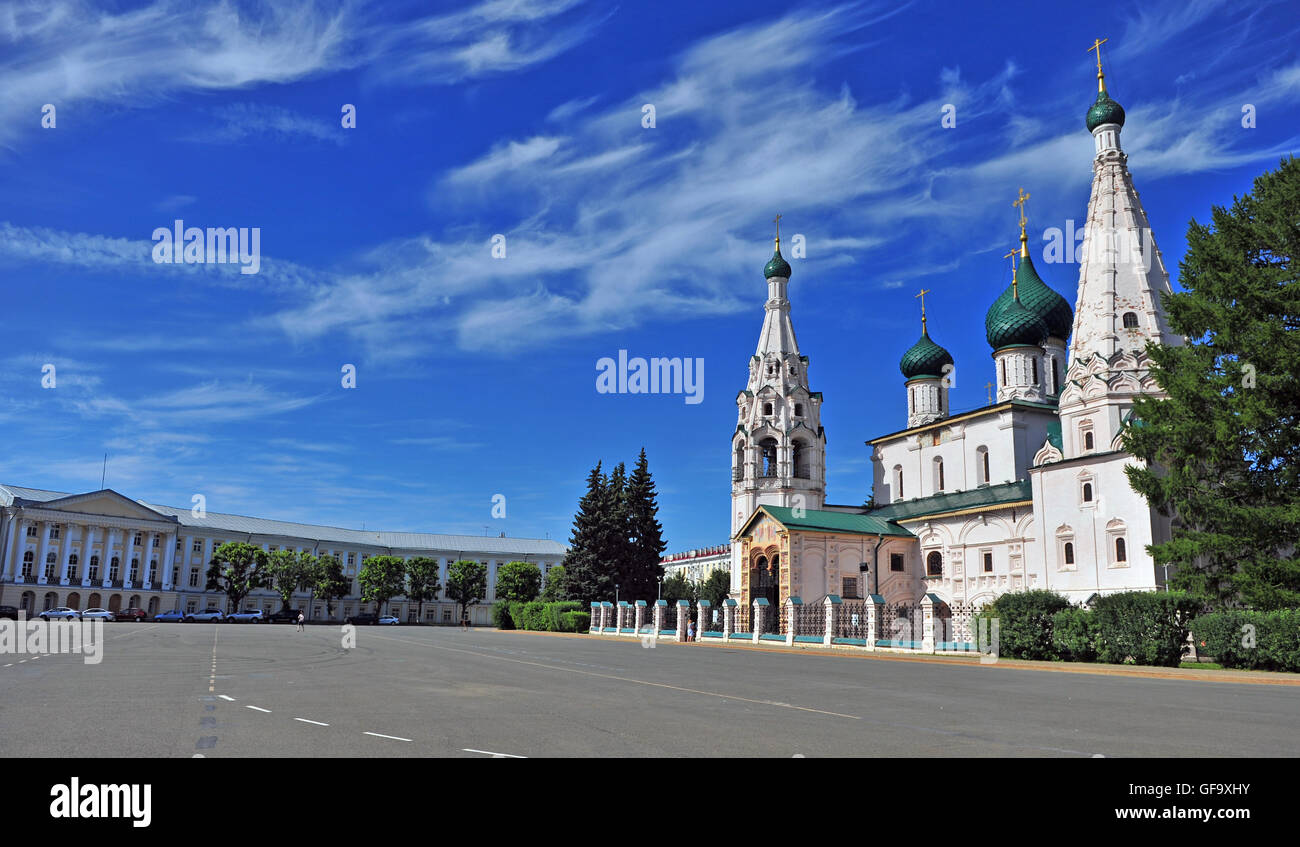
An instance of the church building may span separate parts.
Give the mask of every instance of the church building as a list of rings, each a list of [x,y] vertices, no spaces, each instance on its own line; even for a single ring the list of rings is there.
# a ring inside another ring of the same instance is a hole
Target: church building
[[[1098,57],[1098,95],[1085,118],[1095,142],[1093,177],[1074,307],[1043,280],[1029,253],[1023,188],[1014,204],[1020,208],[1019,250],[1011,251],[1012,279],[987,310],[984,329],[993,360],[990,405],[953,415],[948,398],[954,359],[929,333],[922,297],[922,336],[901,356],[900,430],[869,439],[874,495],[866,507],[825,503],[825,432],[821,424],[822,393],[811,390],[808,358],[800,354],[790,314],[790,267],[777,248],[764,269],[768,292],[763,325],[746,388],[737,396],[738,424],[732,437],[731,588],[743,616],[756,599],[776,606],[798,597],[805,605],[832,595],[847,599],[878,595],[887,603],[915,603],[928,594],[934,600],[978,608],[1007,591],[1049,588],[1079,603],[1105,592],[1158,589],[1168,577],[1156,568],[1145,547],[1168,540],[1171,524],[1130,487],[1124,468],[1140,461],[1123,450],[1121,438],[1136,395],[1162,396],[1149,371],[1146,344],[1181,345],[1166,323],[1160,298],[1172,290],[1119,142],[1125,111],[1108,93]]]

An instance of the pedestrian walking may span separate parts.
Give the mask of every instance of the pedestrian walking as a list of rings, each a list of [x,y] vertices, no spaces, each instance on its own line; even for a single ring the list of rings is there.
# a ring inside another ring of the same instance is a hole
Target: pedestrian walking
[[[695,624],[693,620],[688,621],[687,637],[687,641],[692,643],[695,639]]]
[[[297,618],[298,631],[305,631],[304,627],[305,617],[304,613],[300,611],[300,612]]]
[[[469,627],[469,620],[467,615],[462,615],[461,626],[462,631],[468,631]]]

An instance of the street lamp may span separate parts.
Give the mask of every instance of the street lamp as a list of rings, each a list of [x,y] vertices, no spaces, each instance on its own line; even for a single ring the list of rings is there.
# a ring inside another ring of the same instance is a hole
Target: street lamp
[[[657,577],[658,589],[657,600],[662,599],[662,584],[664,578],[662,574]]]
[[[619,584],[615,582],[616,596],[615,605],[617,608],[618,604],[618,596]]]

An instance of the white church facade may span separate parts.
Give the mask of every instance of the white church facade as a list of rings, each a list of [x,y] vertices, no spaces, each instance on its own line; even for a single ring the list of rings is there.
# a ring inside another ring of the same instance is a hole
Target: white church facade
[[[747,386],[737,397],[738,423],[732,437],[731,592],[743,610],[764,597],[773,607],[797,598],[807,605],[831,595],[847,599],[875,596],[885,603],[915,603],[928,594],[934,601],[980,607],[1008,590],[1051,589],[1078,603],[1105,592],[1158,589],[1166,580],[1145,549],[1169,538],[1170,519],[1153,510],[1128,482],[1124,469],[1139,462],[1122,448],[1121,434],[1136,395],[1159,396],[1144,350],[1147,343],[1182,344],[1165,322],[1160,297],[1172,290],[1119,142],[1125,111],[1108,95],[1099,63],[1098,95],[1085,120],[1095,142],[1092,185],[1074,306],[1042,280],[1028,251],[1023,190],[1020,196],[1020,248],[1012,253],[1012,279],[987,312],[984,331],[991,350],[996,396],[986,407],[952,415],[948,397],[953,358],[930,337],[922,302],[922,335],[901,358],[907,414],[900,430],[868,440],[875,492],[866,507],[826,504],[825,433],[820,422],[823,395],[810,389],[808,358],[800,354],[790,315],[790,266],[780,254],[780,240],[764,271],[768,287],[764,321]]]

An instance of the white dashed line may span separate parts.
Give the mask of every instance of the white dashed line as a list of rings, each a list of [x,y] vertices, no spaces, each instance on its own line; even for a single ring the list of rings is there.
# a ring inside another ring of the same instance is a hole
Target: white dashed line
[[[9,664],[5,664],[4,667],[12,667],[13,665],[13,663],[7,663]]]
[[[271,710],[266,709],[259,707],[251,705],[246,705],[246,708],[256,710],[260,712],[267,713],[271,713]]]
[[[294,720],[311,724],[321,726],[329,726],[329,724],[315,721],[298,717],[295,717]]]
[[[367,731],[362,734],[383,738],[408,742],[412,742],[412,739],[386,735]]]
[[[227,695],[218,695],[220,698],[228,701],[232,701],[233,702],[236,698],[231,697]]]
[[[464,752],[478,753],[492,756],[494,758],[518,758],[522,759],[527,757],[501,753],[497,753],[490,751],[480,750],[469,748],[462,748]]]
[[[25,663],[28,661],[25,659],[18,661],[19,664],[24,663]]]

